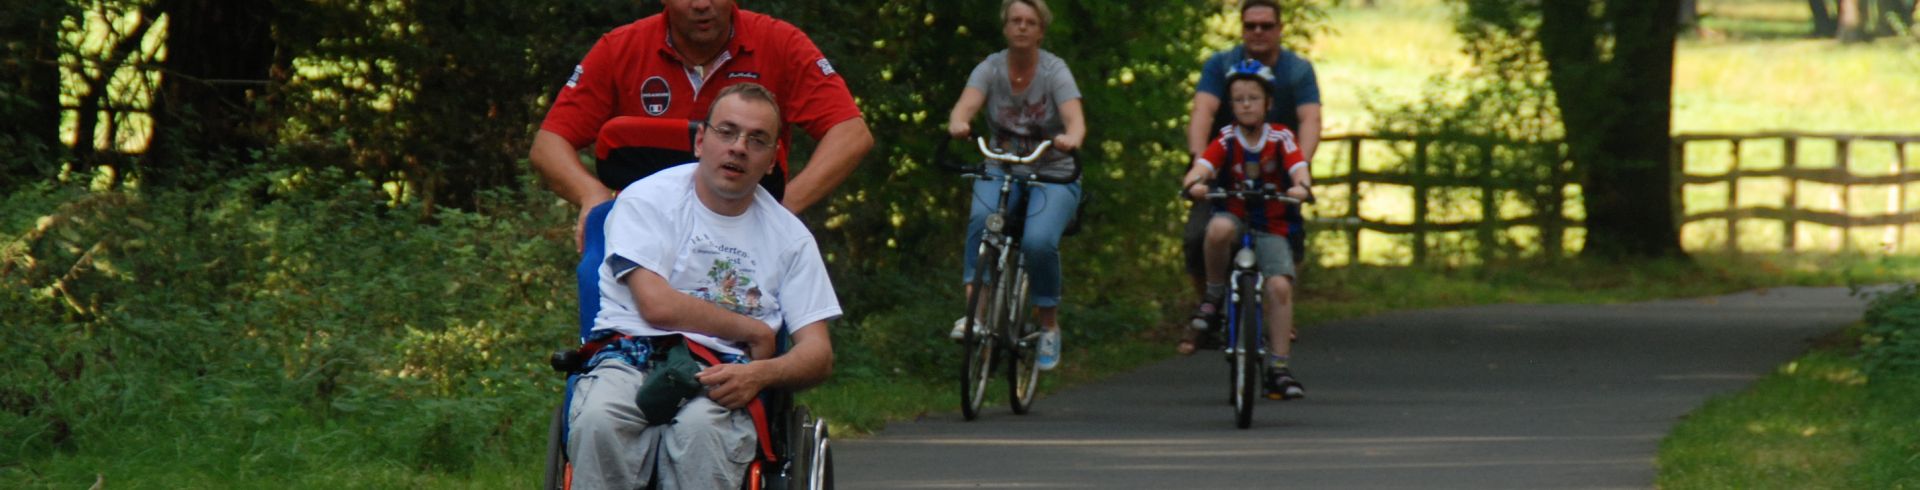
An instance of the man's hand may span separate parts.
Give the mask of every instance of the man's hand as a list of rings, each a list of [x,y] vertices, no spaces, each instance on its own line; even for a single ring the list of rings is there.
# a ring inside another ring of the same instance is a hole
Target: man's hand
[[[771,382],[764,371],[770,364],[756,362],[745,364],[723,364],[709,367],[697,374],[696,379],[708,388],[707,395],[709,399],[729,409],[738,409],[746,406]]]
[[[1303,186],[1296,185],[1287,189],[1286,194],[1290,197],[1304,202],[1309,199],[1310,195],[1309,191]]]

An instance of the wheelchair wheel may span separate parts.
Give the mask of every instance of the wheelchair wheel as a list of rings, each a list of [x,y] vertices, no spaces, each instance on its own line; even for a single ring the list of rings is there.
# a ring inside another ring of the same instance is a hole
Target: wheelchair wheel
[[[1241,274],[1235,288],[1236,302],[1236,320],[1234,346],[1237,351],[1232,357],[1233,369],[1232,380],[1236,427],[1243,429],[1250,428],[1254,404],[1259,397],[1261,367],[1259,331],[1260,320],[1259,293],[1255,286],[1258,279],[1255,274]]]
[[[1014,413],[1023,415],[1029,413],[1037,388],[1039,373],[1037,362],[1037,349],[1039,341],[1040,329],[1037,325],[1028,321],[1026,303],[1028,291],[1028,278],[1023,269],[1016,269],[1017,282],[1012,288],[1014,299],[1008,303],[1014,307],[1010,325],[1009,347],[1011,351],[1006,360],[1010,403]]]
[[[789,490],[833,489],[832,465],[830,436],[825,419],[814,419],[801,408],[801,413],[794,418],[796,422],[791,433],[788,461],[789,475],[785,487]]]
[[[963,338],[963,359],[961,377],[962,411],[964,419],[970,421],[977,418],[990,381],[995,347],[992,332],[998,332],[1005,295],[997,280],[1001,273],[994,247],[983,245],[978,262],[979,269],[975,275],[971,296],[968,301],[965,325],[980,325],[980,329],[966,328]]]
[[[566,490],[568,487],[571,468],[565,457],[565,448],[567,403],[560,403],[557,407],[550,422],[545,469],[541,488],[547,490]]]

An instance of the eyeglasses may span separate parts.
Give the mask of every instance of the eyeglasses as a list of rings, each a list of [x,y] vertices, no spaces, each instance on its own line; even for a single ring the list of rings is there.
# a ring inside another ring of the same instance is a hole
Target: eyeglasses
[[[742,131],[737,127],[730,124],[723,124],[708,127],[708,131],[714,135],[721,144],[731,145],[742,138]],[[773,149],[775,143],[771,137],[763,133],[745,135],[746,145],[749,150],[758,153],[763,153]]]
[[[1236,97],[1231,99],[1232,103],[1240,105],[1259,105],[1266,102],[1266,98],[1262,97]]]
[[[1279,29],[1279,24],[1276,22],[1243,22],[1243,29],[1250,32],[1269,31],[1273,31]]]

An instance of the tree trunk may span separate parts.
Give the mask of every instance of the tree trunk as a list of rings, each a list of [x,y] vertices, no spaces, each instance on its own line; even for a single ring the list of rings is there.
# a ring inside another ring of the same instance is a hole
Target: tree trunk
[[[169,18],[165,72],[153,107],[154,137],[142,176],[156,185],[174,185],[198,178],[225,175],[245,166],[252,150],[265,147],[266,121],[251,104],[264,90],[275,66],[276,46],[272,34],[276,2],[260,0],[237,2],[214,0],[160,0],[155,6]]]
[[[1812,28],[1812,36],[1817,37],[1832,37],[1837,33],[1838,25],[1833,13],[1829,10],[1827,0],[1808,0],[1809,7],[1811,12]]]
[[[47,156],[61,147],[59,127],[61,110],[58,60],[60,47],[59,26],[66,13],[65,5],[35,2],[28,6],[10,10],[10,15],[0,23],[0,46],[6,46],[6,54],[0,58],[0,91],[18,94],[19,100],[0,102],[0,140],[8,141],[12,148],[0,157],[0,188],[10,188],[14,182],[23,182],[40,176],[51,166]]]
[[[1863,20],[1866,13],[1866,7],[1871,3],[1865,3],[1861,0],[1838,0],[1837,39],[1843,43],[1860,42],[1868,40],[1870,35]]]
[[[1682,255],[1672,209],[1670,147],[1672,66],[1680,0],[1608,1],[1602,17],[1595,17],[1592,2],[1562,1],[1542,3],[1541,47],[1545,55],[1574,161],[1581,170],[1587,212],[1585,256],[1600,258],[1650,258]],[[1603,46],[1613,45],[1611,56],[1602,56]]]

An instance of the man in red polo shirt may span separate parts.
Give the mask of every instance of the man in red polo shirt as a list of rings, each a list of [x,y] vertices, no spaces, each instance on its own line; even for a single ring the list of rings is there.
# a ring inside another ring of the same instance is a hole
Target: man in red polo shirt
[[[685,123],[703,121],[714,96],[727,86],[750,81],[767,87],[776,94],[785,124],[796,125],[818,142],[802,173],[787,180],[787,132],[782,130],[777,166],[763,182],[788,210],[798,213],[821,200],[850,174],[873,144],[873,138],[843,79],[806,34],[787,22],[738,8],[732,0],[662,0],[666,11],[612,30],[601,38],[574,71],[556,99],[534,140],[529,157],[554,192],[582,208],[574,233],[578,247],[588,210],[612,198],[613,192],[659,168],[619,168],[602,161],[598,176],[588,172],[577,151],[593,143],[601,128],[616,117],[652,128],[686,128]],[[691,161],[690,155],[671,164]]]

